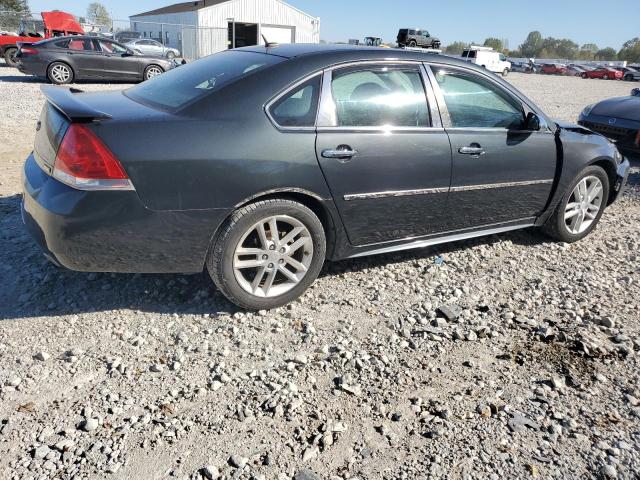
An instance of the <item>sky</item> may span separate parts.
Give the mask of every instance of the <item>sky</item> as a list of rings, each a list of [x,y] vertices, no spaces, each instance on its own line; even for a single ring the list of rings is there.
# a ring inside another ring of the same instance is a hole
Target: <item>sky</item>
[[[449,0],[408,2],[397,0],[288,0],[290,4],[310,14],[321,18],[321,39],[328,41],[346,41],[351,38],[362,39],[366,36],[379,36],[386,42],[393,42],[399,28],[406,27],[425,28],[445,44],[458,40],[466,42],[482,42],[490,36],[508,40],[510,48],[514,49],[523,42],[530,31],[538,30],[545,36],[570,39],[581,45],[585,43],[596,43],[600,48],[609,47],[619,49],[625,41],[640,36],[638,20],[640,16],[640,0],[537,0],[526,1],[500,0]],[[101,0],[110,11],[114,19],[126,19],[131,15],[179,2],[179,0]],[[76,15],[84,15],[91,0],[28,0],[33,13],[55,9],[67,11]]]

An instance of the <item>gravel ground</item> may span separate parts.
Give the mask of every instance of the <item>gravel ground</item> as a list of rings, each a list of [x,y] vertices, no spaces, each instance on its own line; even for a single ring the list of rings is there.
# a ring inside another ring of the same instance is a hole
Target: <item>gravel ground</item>
[[[0,478],[141,478],[310,479],[525,478],[639,478],[640,464],[640,175],[636,170],[622,199],[607,211],[598,229],[585,241],[570,245],[552,243],[536,231],[528,230],[399,254],[372,257],[326,265],[322,276],[300,301],[275,311],[246,314],[235,309],[214,288],[207,276],[83,274],[59,270],[45,262],[22,226],[19,213],[20,168],[32,145],[34,128],[43,100],[36,82],[0,65],[0,370]],[[572,121],[586,104],[611,96],[628,94],[629,83],[513,74],[508,78],[554,117]],[[84,84],[83,90],[117,89],[125,86]]]

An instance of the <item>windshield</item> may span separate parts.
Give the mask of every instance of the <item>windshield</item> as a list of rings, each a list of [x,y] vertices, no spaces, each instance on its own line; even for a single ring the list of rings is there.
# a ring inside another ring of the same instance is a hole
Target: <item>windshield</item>
[[[172,110],[177,109],[250,74],[286,60],[282,57],[252,52],[234,50],[215,54],[187,65],[178,67],[162,75],[155,77],[125,91],[125,94],[134,100]]]

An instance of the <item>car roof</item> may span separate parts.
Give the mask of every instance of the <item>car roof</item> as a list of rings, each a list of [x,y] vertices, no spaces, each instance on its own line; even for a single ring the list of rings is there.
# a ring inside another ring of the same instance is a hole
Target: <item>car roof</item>
[[[306,57],[325,58],[328,63],[337,62],[371,60],[388,60],[444,63],[480,69],[475,65],[459,58],[432,52],[427,49],[421,50],[409,50],[397,48],[386,48],[337,44],[284,44],[271,47],[259,46],[242,47],[236,50],[267,54],[283,57],[289,59]]]

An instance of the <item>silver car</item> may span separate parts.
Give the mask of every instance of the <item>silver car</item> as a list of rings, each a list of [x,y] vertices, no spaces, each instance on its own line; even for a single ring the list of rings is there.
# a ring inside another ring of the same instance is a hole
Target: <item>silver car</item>
[[[167,47],[155,40],[149,39],[137,39],[125,44],[134,51],[146,55],[164,57],[170,59],[172,59],[180,56],[180,51],[176,49]]]

